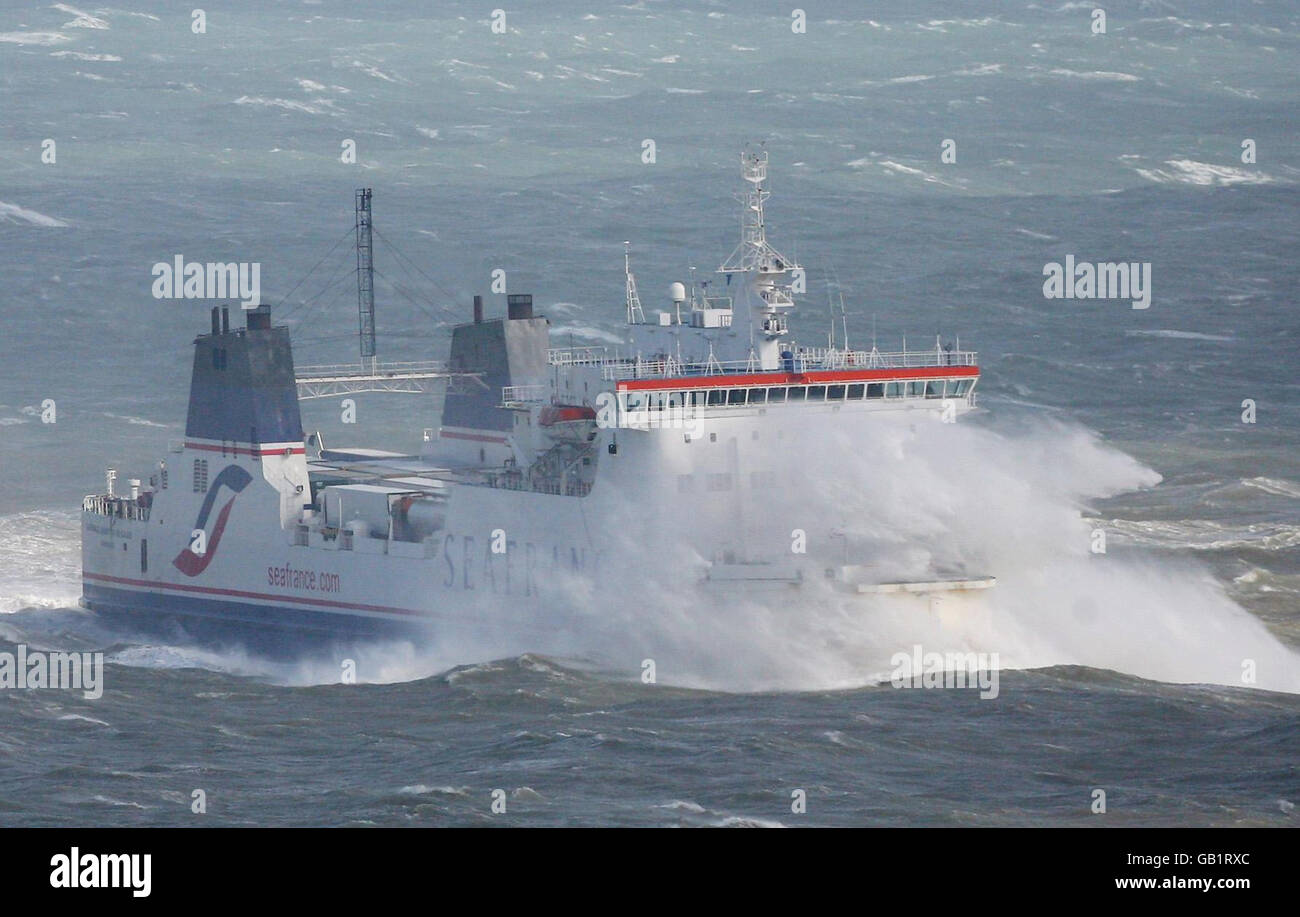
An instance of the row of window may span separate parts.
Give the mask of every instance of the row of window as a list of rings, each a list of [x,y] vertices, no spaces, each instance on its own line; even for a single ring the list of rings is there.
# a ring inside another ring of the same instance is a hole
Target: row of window
[[[632,412],[689,406],[723,406],[769,404],[793,402],[816,402],[873,399],[929,398],[936,399],[965,397],[975,380],[963,378],[797,386],[789,386],[661,392],[630,392],[626,394],[625,410]]]

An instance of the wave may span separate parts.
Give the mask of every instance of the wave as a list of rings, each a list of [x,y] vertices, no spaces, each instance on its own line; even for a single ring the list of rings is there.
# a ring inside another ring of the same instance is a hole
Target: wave
[[[26,32],[6,32],[0,33],[0,42],[27,45],[54,45],[72,40],[71,36],[66,35],[59,32],[44,32],[28,31]]]
[[[18,223],[24,222],[30,225],[54,228],[66,227],[70,224],[57,218],[7,202],[0,201],[0,222]]]
[[[276,98],[255,97],[244,95],[234,100],[234,104],[241,105],[249,105],[278,108],[315,115],[325,114],[334,115],[340,114],[335,108],[335,102],[330,99],[319,99],[311,103],[295,100]]]
[[[1178,183],[1205,186],[1226,186],[1242,184],[1265,184],[1277,182],[1277,178],[1258,170],[1182,159],[1164,161],[1168,169],[1139,169],[1134,170],[1144,178],[1157,183]]]
[[[82,61],[95,62],[120,62],[124,59],[118,55],[110,54],[97,54],[75,51],[63,50],[59,51],[50,52],[50,56],[63,58],[64,57]]]

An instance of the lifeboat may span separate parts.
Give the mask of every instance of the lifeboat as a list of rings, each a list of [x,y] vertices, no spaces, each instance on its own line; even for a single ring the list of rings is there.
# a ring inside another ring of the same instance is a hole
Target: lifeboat
[[[543,432],[550,437],[558,441],[577,443],[588,443],[594,438],[596,431],[596,413],[593,407],[581,405],[548,405],[541,409],[538,422]]]

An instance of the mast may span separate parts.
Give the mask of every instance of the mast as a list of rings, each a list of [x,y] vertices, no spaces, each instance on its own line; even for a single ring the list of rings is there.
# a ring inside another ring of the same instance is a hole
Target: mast
[[[634,276],[630,269],[630,242],[625,241],[626,306],[628,324],[645,324],[644,315],[637,290]]]
[[[789,275],[801,267],[777,251],[767,242],[765,232],[764,203],[771,195],[766,186],[768,155],[765,151],[745,152],[741,154],[742,176],[747,188],[737,197],[742,205],[740,243],[718,269],[718,273],[743,275],[742,284],[736,298],[738,306],[747,309],[752,353],[755,349],[762,369],[776,369],[780,364],[780,338],[788,334],[787,314],[794,306]]]
[[[355,214],[360,352],[363,368],[366,358],[370,358],[372,370],[375,362],[376,347],[373,275],[373,255],[371,199],[372,191],[369,187],[355,191]]]

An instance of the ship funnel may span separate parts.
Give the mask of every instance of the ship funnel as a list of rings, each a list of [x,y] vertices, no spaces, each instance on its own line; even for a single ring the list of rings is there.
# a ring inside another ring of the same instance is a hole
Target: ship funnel
[[[248,331],[259,330],[270,330],[271,326],[270,311],[270,305],[263,304],[246,311],[246,327]]]
[[[246,312],[247,334],[229,335],[228,310],[222,309],[223,334],[196,338],[185,439],[232,444],[297,444],[303,440],[291,346],[287,327],[271,328],[270,305],[260,305]]]
[[[509,294],[507,298],[508,310],[508,318],[512,320],[523,319],[529,319],[533,317],[532,294]]]
[[[214,336],[220,333],[220,308],[214,305],[211,310],[211,332]]]
[[[475,324],[481,324],[483,321],[483,303],[481,295],[473,295],[473,320]]]

